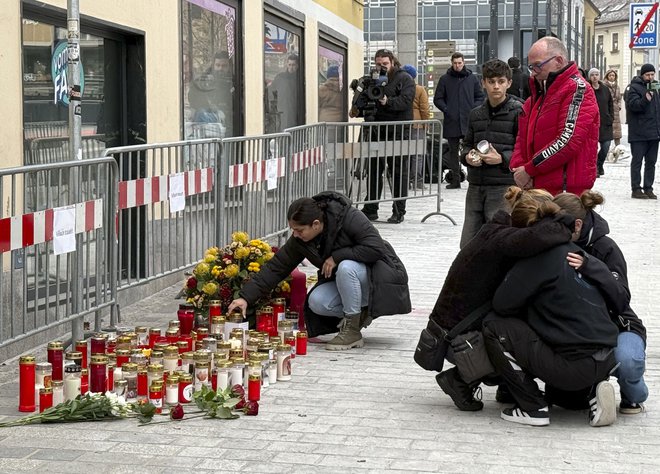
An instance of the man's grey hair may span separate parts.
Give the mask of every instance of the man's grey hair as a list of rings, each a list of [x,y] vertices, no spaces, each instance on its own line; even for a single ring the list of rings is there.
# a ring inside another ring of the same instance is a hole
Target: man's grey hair
[[[555,55],[560,56],[565,60],[568,61],[568,51],[564,43],[559,39],[555,37],[543,37],[537,41],[545,44],[547,49],[548,53]]]

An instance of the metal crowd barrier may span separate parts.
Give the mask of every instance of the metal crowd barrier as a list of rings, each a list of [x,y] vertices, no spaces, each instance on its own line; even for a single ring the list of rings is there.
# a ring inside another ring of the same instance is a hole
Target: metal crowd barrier
[[[425,216],[422,222],[434,215],[444,216],[456,226],[454,219],[441,211],[442,151],[442,123],[436,120],[418,121],[341,123],[327,123],[327,137],[325,149],[325,158],[327,162],[327,188],[346,194],[357,205],[367,205],[373,209],[384,202],[403,203],[410,199],[436,198],[436,209]],[[389,213],[384,208],[381,213]]]
[[[115,201],[118,174],[115,161],[110,158],[98,158],[88,160],[0,169],[0,200],[3,204],[0,214],[0,348],[4,349],[38,333],[48,331],[68,322],[72,323],[73,338],[81,337],[80,330],[85,315],[96,312],[95,329],[100,330],[100,310],[110,307],[113,318],[116,304],[115,254]],[[63,241],[59,238],[72,233],[75,245],[60,247]],[[44,187],[52,192],[34,193],[36,187]],[[98,186],[83,186],[93,178]]]
[[[118,162],[120,179],[118,198],[118,290],[138,285],[186,269],[203,257],[206,248],[217,245],[216,218],[218,171],[217,163],[221,152],[221,140],[216,138],[190,141],[139,145],[106,149],[105,154],[114,158]],[[181,210],[173,211],[172,207],[181,205]]]
[[[288,166],[289,204],[299,198],[315,195],[327,189],[327,179],[328,171],[325,156],[326,133],[328,129],[324,123],[319,123],[286,129],[291,135],[290,157]]]

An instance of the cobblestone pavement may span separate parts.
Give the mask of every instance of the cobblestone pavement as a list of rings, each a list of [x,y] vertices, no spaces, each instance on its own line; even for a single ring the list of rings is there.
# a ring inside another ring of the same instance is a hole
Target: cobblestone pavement
[[[377,222],[378,229],[393,245],[408,268],[414,309],[410,315],[378,318],[364,333],[366,347],[342,353],[325,352],[322,344],[312,344],[307,356],[294,359],[294,380],[268,387],[263,394],[259,416],[229,421],[197,419],[142,427],[135,420],[8,428],[0,431],[0,471],[99,472],[374,472],[555,472],[562,471],[635,473],[655,471],[660,465],[656,449],[660,449],[659,405],[656,395],[659,385],[657,336],[660,328],[655,314],[660,288],[658,229],[660,223],[659,202],[630,199],[628,163],[606,164],[606,175],[595,184],[608,200],[601,211],[628,260],[633,306],[649,329],[647,380],[651,393],[645,414],[620,417],[612,427],[593,428],[588,425],[586,411],[575,412],[553,409],[551,426],[540,428],[518,426],[501,420],[493,388],[484,388],[485,410],[475,413],[459,412],[437,386],[433,374],[416,367],[412,359],[413,350],[457,250],[461,229],[465,189],[444,192],[443,210],[456,219],[458,226],[437,215],[422,224],[420,219],[434,208],[433,200],[409,201],[405,223],[398,225]],[[175,315],[177,286],[122,310],[125,325],[165,326]],[[0,368],[0,415],[16,416],[16,360]],[[389,217],[389,204],[381,208],[382,217]]]

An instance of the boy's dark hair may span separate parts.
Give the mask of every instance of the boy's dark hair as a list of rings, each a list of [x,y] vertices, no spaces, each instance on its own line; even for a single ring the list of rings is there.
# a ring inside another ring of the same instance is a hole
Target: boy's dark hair
[[[463,53],[459,52],[456,52],[451,55],[451,61],[454,61],[452,60],[460,58],[464,59],[464,57]]]
[[[501,77],[506,77],[507,81],[512,79],[512,71],[508,64],[503,61],[499,59],[492,59],[483,64],[482,69],[482,75],[484,79],[487,79]]]

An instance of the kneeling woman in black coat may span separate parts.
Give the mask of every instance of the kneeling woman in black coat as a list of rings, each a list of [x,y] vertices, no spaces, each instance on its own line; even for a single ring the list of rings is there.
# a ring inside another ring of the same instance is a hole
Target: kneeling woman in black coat
[[[269,262],[240,291],[240,298],[233,301],[228,309],[240,308],[244,314],[248,305],[265,296],[306,258],[319,269],[319,282],[307,296],[305,315],[307,329],[310,337],[339,331],[338,335],[326,344],[326,350],[344,350],[364,346],[360,329],[367,326],[373,318],[388,314],[404,314],[411,311],[407,271],[389,243],[385,241],[364,214],[351,205],[351,201],[344,195],[332,192],[323,192],[311,198],[300,198],[291,204],[287,213],[287,219],[293,234]]]

